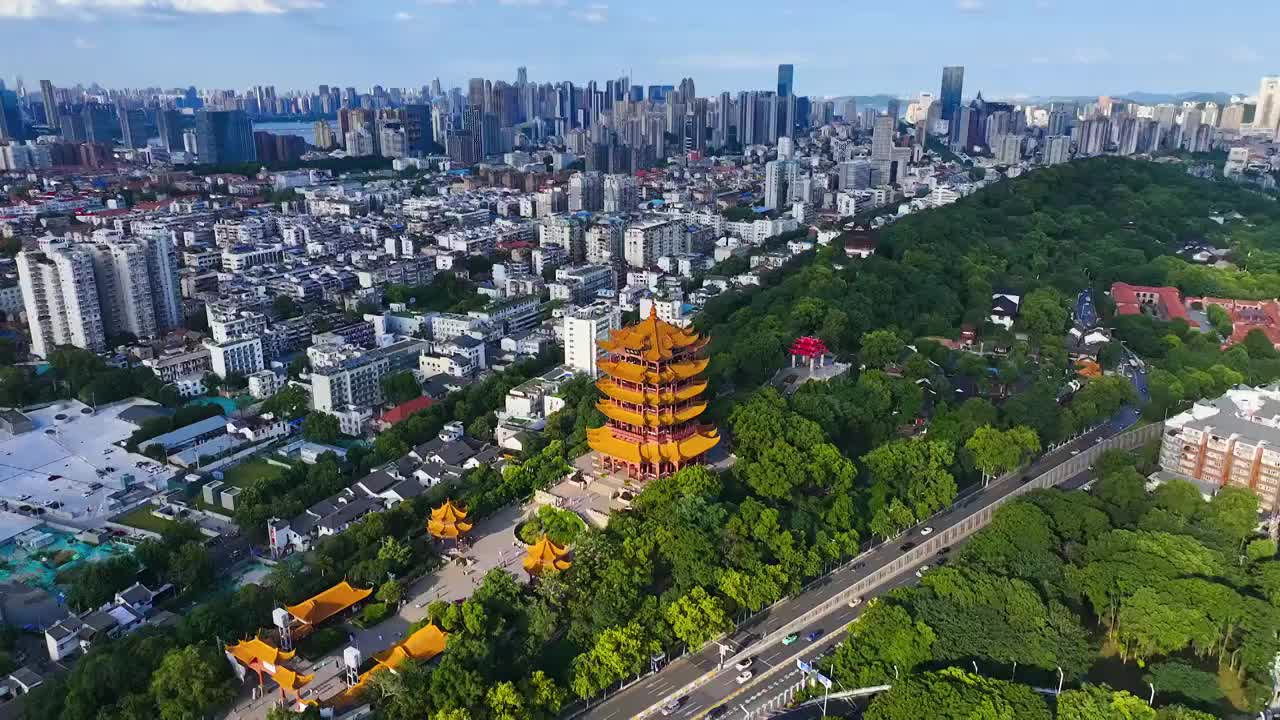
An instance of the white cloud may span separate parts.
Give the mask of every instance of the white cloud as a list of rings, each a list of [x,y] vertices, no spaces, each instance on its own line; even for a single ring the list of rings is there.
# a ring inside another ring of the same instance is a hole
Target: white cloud
[[[964,12],[978,12],[986,9],[986,0],[957,0],[956,5],[957,9]]]
[[[404,11],[400,11],[393,14],[393,19],[397,21],[410,21],[414,19],[414,17],[411,13]]]
[[[76,36],[73,40],[73,47],[80,50],[89,50],[97,48],[96,43],[89,39],[82,36]]]
[[[325,3],[320,0],[0,0],[0,18],[68,17],[86,19],[96,17],[96,13],[170,14],[242,14],[277,15],[299,10],[310,10],[323,8]]]
[[[591,24],[602,24],[608,22],[608,5],[602,4],[591,4],[584,9],[570,11],[571,16],[583,22]]]

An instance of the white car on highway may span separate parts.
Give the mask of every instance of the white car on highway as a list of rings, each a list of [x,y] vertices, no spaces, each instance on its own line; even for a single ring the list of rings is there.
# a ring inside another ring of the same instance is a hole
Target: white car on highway
[[[753,677],[753,673],[749,670],[744,670],[736,677],[737,683],[740,685],[745,683]]]
[[[927,526],[920,531],[920,535],[925,536],[932,534],[934,530],[931,526]]]
[[[930,565],[922,565],[915,573],[916,577],[921,577],[930,570]]]
[[[856,596],[847,602],[847,607],[852,608],[859,606],[862,602],[862,597]]]
[[[735,664],[735,669],[739,671],[744,671],[751,667],[755,658],[748,657],[741,660]]]

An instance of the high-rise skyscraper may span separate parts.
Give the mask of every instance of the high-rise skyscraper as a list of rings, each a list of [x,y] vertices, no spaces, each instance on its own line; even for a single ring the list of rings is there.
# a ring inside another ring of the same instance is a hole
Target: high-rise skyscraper
[[[784,207],[789,194],[790,187],[795,182],[797,166],[795,161],[787,160],[777,160],[766,163],[766,172],[764,194],[764,208],[774,210]]]
[[[54,87],[49,79],[40,81],[42,97],[46,119],[46,123],[55,130],[60,130],[60,112],[57,101]]]
[[[794,66],[791,64],[779,64],[778,69],[777,94],[781,97],[788,97],[793,94],[794,86]]]
[[[255,146],[251,122],[243,111],[214,111],[202,110],[196,113],[196,132],[198,161],[202,164],[215,164],[253,162],[256,158]]]
[[[1258,133],[1268,132],[1275,133],[1280,126],[1280,76],[1267,76],[1262,78],[1259,89],[1253,127]]]
[[[167,109],[159,112],[157,116],[159,134],[163,147],[170,152],[180,152],[184,150],[183,139],[183,132],[186,126],[183,115],[179,110]]]
[[[92,254],[65,244],[52,244],[42,251],[22,251],[17,258],[20,285],[32,340],[31,353],[44,358],[59,345],[71,345],[93,351],[106,350],[105,334],[98,296]]]
[[[950,123],[954,120],[960,108],[963,86],[964,66],[948,66],[943,69],[940,97],[941,107],[941,117]],[[956,137],[952,129],[952,137]]]
[[[427,154],[434,139],[431,106],[424,104],[410,104],[403,107],[400,111],[402,119],[407,154],[414,157],[419,157]]]
[[[26,139],[26,130],[18,97],[16,92],[0,88],[0,141],[20,141]]]

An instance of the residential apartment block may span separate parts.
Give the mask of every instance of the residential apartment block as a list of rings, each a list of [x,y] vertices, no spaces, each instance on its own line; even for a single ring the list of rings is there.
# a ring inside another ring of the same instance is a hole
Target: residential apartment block
[[[1217,487],[1233,486],[1248,488],[1257,494],[1264,509],[1275,510],[1280,492],[1280,386],[1253,388],[1240,386],[1213,400],[1200,401],[1189,410],[1167,420],[1161,448],[1160,463],[1164,471]]]

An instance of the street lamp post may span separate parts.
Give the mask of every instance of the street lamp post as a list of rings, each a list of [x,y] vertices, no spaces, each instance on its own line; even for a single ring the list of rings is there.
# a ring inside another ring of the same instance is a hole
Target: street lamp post
[[[1059,677],[1058,689],[1057,690],[1057,695],[1061,696],[1064,679],[1064,674],[1062,668],[1058,665],[1057,669]]]
[[[1153,706],[1154,702],[1155,689],[1153,683],[1149,682],[1150,692],[1149,706]]]

